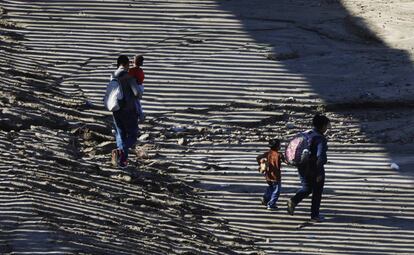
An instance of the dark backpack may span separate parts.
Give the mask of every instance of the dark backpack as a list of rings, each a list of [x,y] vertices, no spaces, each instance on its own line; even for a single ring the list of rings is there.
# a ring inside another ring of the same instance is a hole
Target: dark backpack
[[[320,136],[320,135],[313,131],[307,131],[298,134],[290,140],[286,147],[285,152],[285,158],[288,164],[295,166],[302,166],[308,163],[311,157],[311,146],[315,137]]]
[[[122,90],[123,98],[119,101],[120,109],[123,110],[136,110],[136,102],[137,98],[134,94],[129,84],[128,85],[128,81],[127,72],[120,77],[118,78],[121,90]]]

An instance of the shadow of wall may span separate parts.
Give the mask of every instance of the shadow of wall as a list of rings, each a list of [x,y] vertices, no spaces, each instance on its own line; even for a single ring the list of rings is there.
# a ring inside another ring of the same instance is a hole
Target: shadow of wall
[[[282,63],[288,71],[302,75],[322,100],[321,104],[325,110],[354,118],[359,123],[367,141],[383,145],[387,150],[401,165],[406,174],[410,174],[413,163],[410,156],[414,134],[413,128],[414,124],[412,110],[413,102],[413,66],[408,51],[393,49],[384,42],[370,29],[362,18],[353,16],[340,1],[304,1],[300,0],[286,1],[269,1],[229,0],[219,2],[220,8],[231,13],[240,20],[246,32],[259,44],[269,45],[271,49],[262,57]]]

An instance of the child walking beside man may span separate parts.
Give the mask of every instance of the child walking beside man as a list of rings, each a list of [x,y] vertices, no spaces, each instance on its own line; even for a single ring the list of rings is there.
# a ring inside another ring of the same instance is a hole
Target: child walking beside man
[[[262,202],[265,206],[266,205],[268,210],[273,210],[277,209],[277,202],[280,194],[281,188],[281,164],[284,159],[283,154],[279,152],[281,143],[279,139],[273,139],[269,141],[269,145],[270,149],[266,152],[256,157],[256,159],[259,165],[261,165],[260,170],[264,175],[268,186],[263,195]]]

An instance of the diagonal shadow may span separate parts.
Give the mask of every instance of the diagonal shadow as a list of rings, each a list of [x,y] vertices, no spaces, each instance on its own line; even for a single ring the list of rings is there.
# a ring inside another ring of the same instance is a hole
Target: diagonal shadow
[[[381,144],[401,167],[400,172],[409,176],[413,176],[412,168],[414,164],[411,155],[414,150],[412,145],[413,135],[413,89],[414,84],[413,67],[409,52],[405,50],[395,49],[379,38],[362,18],[353,16],[341,1],[279,1],[263,0],[259,1],[237,0],[219,1],[220,8],[231,13],[240,20],[244,30],[260,45],[269,48],[263,54],[264,58],[282,63],[289,72],[302,75],[310,85],[312,89],[322,100],[319,108],[345,116],[352,116],[359,124],[368,142]]]

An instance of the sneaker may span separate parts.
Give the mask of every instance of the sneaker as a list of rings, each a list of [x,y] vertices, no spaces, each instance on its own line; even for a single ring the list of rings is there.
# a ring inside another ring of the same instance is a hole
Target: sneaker
[[[128,161],[125,156],[125,153],[121,150],[119,150],[119,156],[118,163],[118,167],[123,168],[127,167],[128,165]]]
[[[261,204],[265,206],[267,206],[267,202],[263,197],[261,200]]]
[[[120,154],[119,156],[119,151],[118,149],[114,149],[113,151],[112,149],[111,156],[111,162],[114,167],[117,167],[118,166],[119,158]]]
[[[118,167],[122,168],[126,168],[128,165],[128,161],[126,160],[124,161],[119,162]]]
[[[267,206],[267,210],[274,211],[277,209],[279,208],[277,206],[271,207],[272,206]]]
[[[293,215],[294,215],[295,204],[294,203],[290,198],[287,202],[287,210],[288,214]]]
[[[313,222],[322,222],[326,219],[321,215],[313,217],[312,217],[310,221]]]

